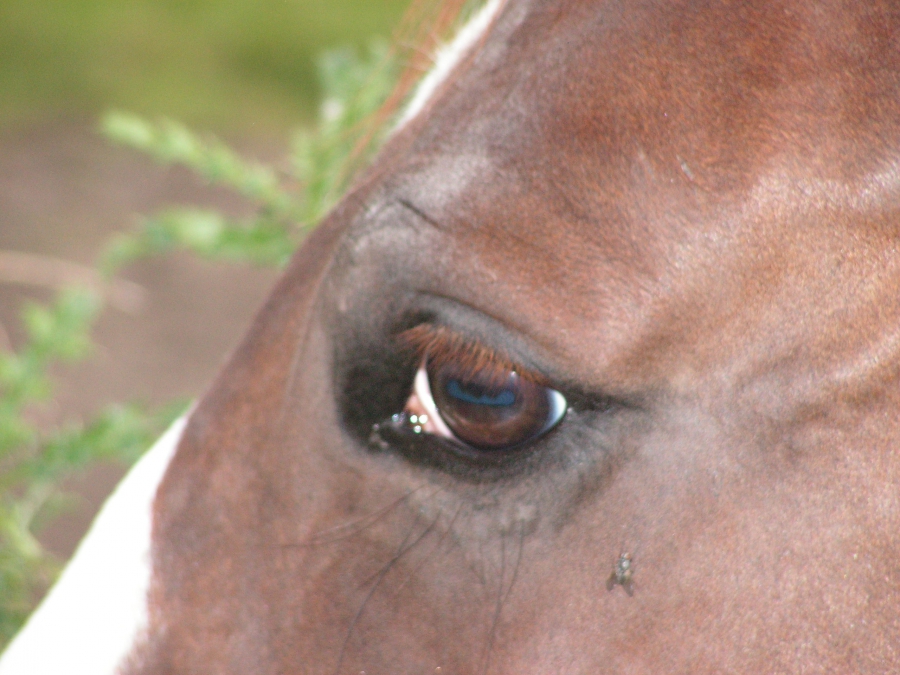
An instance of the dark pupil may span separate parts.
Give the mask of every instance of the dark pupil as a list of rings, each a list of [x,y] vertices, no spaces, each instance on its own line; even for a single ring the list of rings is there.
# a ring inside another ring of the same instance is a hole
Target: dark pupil
[[[460,440],[475,448],[483,450],[502,450],[522,444],[546,430],[552,410],[548,389],[518,376],[515,372],[498,373],[494,371],[473,374],[462,373],[452,365],[433,366],[429,363],[427,368],[435,405],[446,424]]]

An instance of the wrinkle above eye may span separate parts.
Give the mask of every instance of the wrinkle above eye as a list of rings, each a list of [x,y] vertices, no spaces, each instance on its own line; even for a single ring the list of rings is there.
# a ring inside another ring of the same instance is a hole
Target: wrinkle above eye
[[[409,199],[403,198],[398,198],[397,203],[420,219],[433,227],[437,230],[443,229],[439,222],[414,204]]]

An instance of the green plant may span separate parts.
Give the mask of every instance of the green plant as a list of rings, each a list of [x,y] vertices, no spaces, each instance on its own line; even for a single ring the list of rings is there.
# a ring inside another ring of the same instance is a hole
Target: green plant
[[[106,253],[103,266],[107,274],[133,259],[181,248],[207,258],[281,266],[286,262],[299,242],[339,198],[354,170],[379,143],[379,135],[366,136],[365,123],[385,100],[396,78],[396,68],[383,41],[373,41],[362,59],[350,48],[326,52],[318,62],[323,98],[316,127],[299,131],[294,135],[286,171],[245,159],[216,138],[199,136],[180,123],[165,119],[154,123],[132,114],[115,111],[108,114],[102,122],[103,133],[111,140],[143,152],[165,164],[186,166],[207,182],[232,189],[256,207],[252,216],[238,222],[215,210],[192,207],[171,208],[143,219],[136,231],[116,237]]]
[[[385,100],[395,81],[396,70],[384,43],[374,42],[362,59],[349,49],[326,53],[318,63],[324,99],[316,128],[296,133],[286,170],[245,160],[219,140],[201,137],[179,123],[167,120],[152,123],[134,115],[120,112],[108,113],[101,126],[110,139],[145,152],[164,163],[184,165],[208,181],[234,190],[255,206],[253,216],[237,222],[214,210],[192,207],[173,209],[144,218],[135,231],[117,236],[110,244],[100,265],[107,279],[121,266],[137,258],[182,249],[213,259],[282,266],[301,239],[340,196],[355,169],[381,139],[369,133],[364,123]],[[61,563],[43,549],[33,534],[42,521],[52,516],[62,497],[61,481],[102,459],[132,463],[170,421],[185,408],[180,402],[153,412],[131,404],[109,407],[89,422],[73,421],[49,428],[36,422],[33,412],[53,394],[49,373],[56,363],[82,359],[91,349],[90,329],[103,304],[100,290],[64,290],[51,306],[27,305],[22,314],[28,338],[19,350],[0,352],[0,648],[13,635],[57,573]]]
[[[36,600],[54,578],[60,562],[45,551],[32,534],[41,522],[57,510],[63,496],[60,486],[64,479],[98,461],[109,460],[131,463],[181,410],[183,405],[170,406],[152,413],[134,405],[109,406],[88,423],[74,420],[49,428],[33,421],[35,409],[53,394],[49,371],[57,362],[71,362],[83,358],[90,349],[90,329],[101,307],[101,297],[93,290],[67,289],[49,306],[28,303],[21,314],[28,338],[19,351],[0,351],[0,643],[7,641],[31,610]]]

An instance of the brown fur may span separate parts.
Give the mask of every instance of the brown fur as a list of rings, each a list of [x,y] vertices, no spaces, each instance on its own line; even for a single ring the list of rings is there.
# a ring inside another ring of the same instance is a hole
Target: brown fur
[[[196,410],[156,500],[150,633],[132,656],[129,675],[172,673],[430,674],[900,673],[900,50],[900,6],[895,2],[833,0],[697,1],[510,0],[485,41],[465,60],[420,117],[395,137],[353,192],[300,251],[237,353]],[[526,469],[481,477],[367,445],[362,423],[400,405],[412,375],[392,340],[397,330],[424,322],[443,325],[536,370],[582,402],[530,452]],[[633,596],[605,586],[623,551],[632,557]],[[589,402],[603,397],[631,403],[600,410]]]

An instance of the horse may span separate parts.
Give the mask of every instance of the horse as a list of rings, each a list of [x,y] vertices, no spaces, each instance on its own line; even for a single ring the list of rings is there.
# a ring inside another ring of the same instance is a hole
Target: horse
[[[900,5],[889,0],[491,0],[444,51],[376,160],[297,253],[235,354],[190,414],[138,465],[102,516],[69,571],[7,655],[0,673],[117,672],[123,675],[177,673],[446,674],[577,673],[900,673]],[[64,645],[55,650],[45,637],[65,604]],[[60,670],[38,668],[46,652],[65,652]],[[139,618],[116,635],[112,627],[133,614]],[[90,546],[95,535],[123,553]]]

